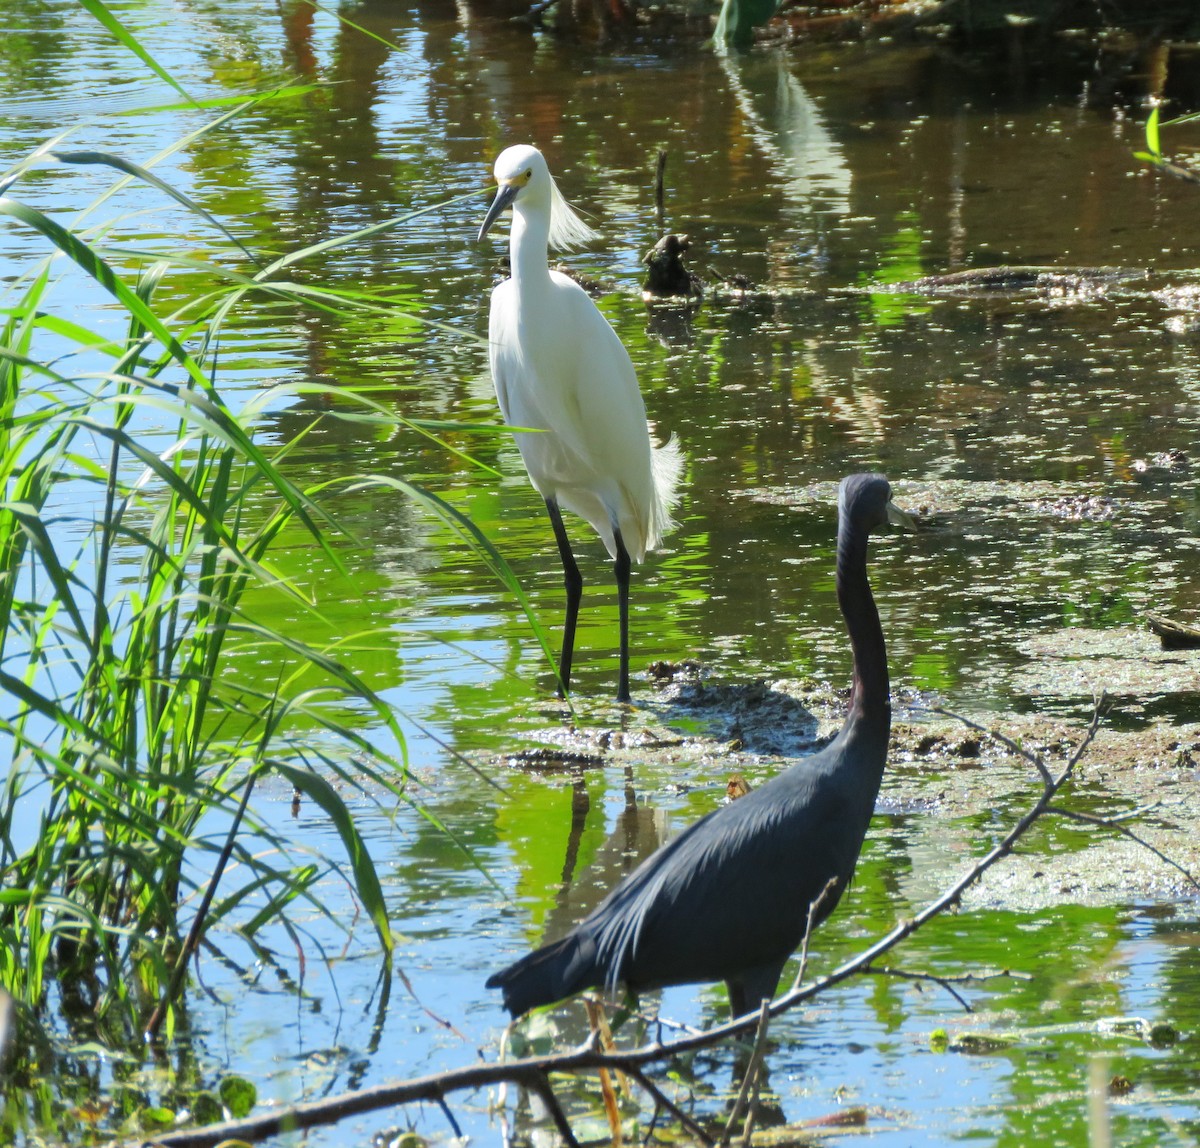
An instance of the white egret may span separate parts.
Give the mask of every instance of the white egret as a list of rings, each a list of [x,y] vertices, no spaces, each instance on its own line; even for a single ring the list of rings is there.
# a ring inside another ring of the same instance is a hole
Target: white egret
[[[495,161],[494,174],[499,188],[478,233],[480,241],[507,207],[513,210],[510,244],[511,277],[492,290],[489,325],[489,362],[501,412],[508,425],[535,429],[514,434],[531,482],[545,501],[562,561],[567,602],[559,675],[560,697],[569,689],[575,631],[583,584],[559,510],[568,509],[592,524],[613,559],[618,592],[620,639],[618,701],[629,702],[628,599],[631,560],[639,563],[673,525],[670,515],[684,458],[675,439],[660,447],[652,446],[643,402],[628,351],[584,290],[567,276],[548,267],[548,248],[573,246],[595,238],[595,233],[573,212],[560,193],[539,150],[521,144],[505,149]]]

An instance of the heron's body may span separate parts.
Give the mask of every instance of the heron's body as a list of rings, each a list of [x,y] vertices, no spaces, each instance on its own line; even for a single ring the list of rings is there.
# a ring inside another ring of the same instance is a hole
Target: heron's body
[[[487,985],[503,989],[505,1004],[513,1016],[591,987],[615,988],[620,982],[635,990],[678,984],[724,980],[737,1016],[774,994],[782,968],[804,936],[810,908],[832,880],[835,884],[815,908],[814,924],[828,916],[851,879],[884,773],[890,726],[889,686],[883,634],[866,575],[867,535],[886,520],[890,489],[880,475],[848,478],[841,489],[837,565],[838,594],[854,651],[854,682],[846,722],[833,742],[762,786],[693,824],[640,865],[568,936],[538,950],[491,977]]]
[[[567,276],[548,268],[548,247],[579,242],[591,234],[558,193],[540,152],[523,145],[506,149],[496,161],[495,176],[501,187],[480,231],[481,237],[508,205],[514,211],[510,243],[511,277],[493,289],[489,320],[489,362],[502,415],[509,425],[533,429],[515,436],[531,482],[547,503],[563,563],[569,603],[559,678],[564,691],[569,679],[574,630],[582,584],[561,520],[560,506],[580,515],[597,531],[615,562],[622,621],[620,700],[628,700],[628,571],[630,560],[640,562],[671,526],[670,513],[683,460],[674,442],[653,448],[633,365],[624,345],[584,290]]]

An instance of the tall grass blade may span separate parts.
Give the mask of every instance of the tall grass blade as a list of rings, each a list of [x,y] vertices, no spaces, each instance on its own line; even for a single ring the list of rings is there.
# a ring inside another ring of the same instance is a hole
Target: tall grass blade
[[[298,768],[283,760],[273,759],[268,763],[303,794],[312,800],[325,812],[336,829],[349,858],[356,890],[385,950],[390,955],[395,947],[386,906],[377,872],[365,844],[343,800],[334,788],[320,775],[305,769]]]
[[[146,65],[150,70],[178,92],[194,107],[195,102],[182,86],[159,64],[141,44],[139,40],[116,18],[101,0],[78,0],[79,5],[97,20],[118,42]]]
[[[154,187],[185,207],[214,227],[242,252],[252,262],[260,266],[260,260],[223,224],[204,208],[147,169],[133,162],[108,153],[91,151],[70,152],[53,150],[46,154],[58,162],[70,165],[102,165],[134,177]]]

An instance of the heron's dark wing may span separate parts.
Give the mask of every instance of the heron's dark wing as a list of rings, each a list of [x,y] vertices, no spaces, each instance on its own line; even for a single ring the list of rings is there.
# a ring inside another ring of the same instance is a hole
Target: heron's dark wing
[[[845,885],[861,844],[862,832],[852,827],[853,803],[826,752],[797,765],[763,787],[701,819],[636,869],[578,929],[595,937],[597,965],[610,988],[622,979],[637,987],[729,978],[744,969],[787,958],[803,935],[809,907],[831,877]],[[822,917],[837,903],[833,894],[822,906]]]

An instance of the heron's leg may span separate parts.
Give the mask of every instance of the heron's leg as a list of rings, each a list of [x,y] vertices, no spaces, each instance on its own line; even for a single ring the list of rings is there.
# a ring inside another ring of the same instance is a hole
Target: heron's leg
[[[558,697],[564,697],[569,688],[576,625],[582,593],[583,580],[573,554],[557,502],[549,497],[545,501],[562,562],[566,595],[566,610],[562,648],[560,657]]]
[[[770,1002],[774,997],[785,962],[740,971],[736,978],[727,980],[726,984],[729,994],[733,1019],[753,1011],[757,1011],[762,1001]]]
[[[631,566],[631,560],[619,530],[614,528],[614,539],[617,552],[614,562],[614,570],[618,591],[619,621],[619,680],[617,702],[630,703],[629,676],[629,585]]]
[[[740,981],[728,980],[726,985],[730,1003],[730,1019],[737,1019],[750,1011],[745,990]]]

